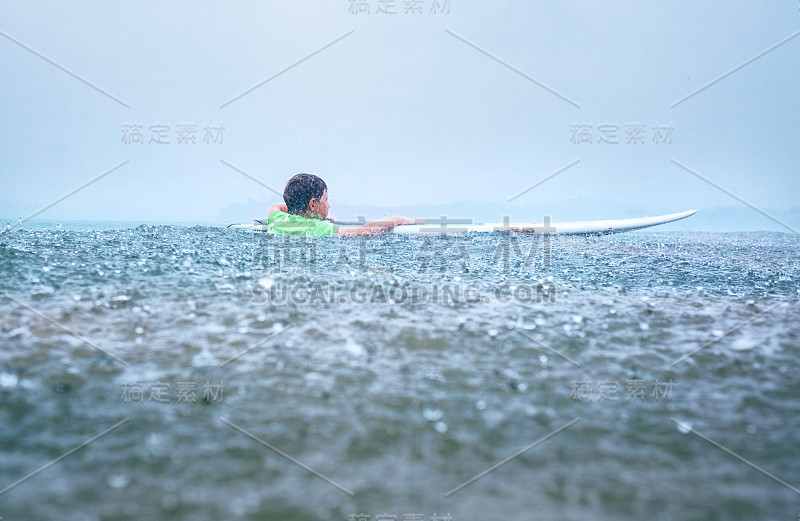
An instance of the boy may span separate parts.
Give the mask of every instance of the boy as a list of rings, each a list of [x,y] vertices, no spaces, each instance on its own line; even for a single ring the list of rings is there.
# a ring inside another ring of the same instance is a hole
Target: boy
[[[397,216],[371,222],[361,225],[338,226],[333,219],[328,217],[329,208],[327,187],[323,179],[311,174],[301,173],[295,175],[287,182],[283,195],[285,203],[271,205],[267,211],[269,231],[278,235],[291,236],[320,237],[337,235],[342,236],[355,236],[374,235],[386,232],[398,225],[409,224],[417,224],[414,220]]]

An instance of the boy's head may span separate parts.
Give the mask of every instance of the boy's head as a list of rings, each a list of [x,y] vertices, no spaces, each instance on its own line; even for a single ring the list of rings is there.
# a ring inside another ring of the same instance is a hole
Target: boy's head
[[[312,174],[304,173],[300,173],[295,175],[288,181],[284,190],[283,197],[287,207],[288,213],[296,215],[302,215],[312,217],[326,218],[330,207],[327,200],[327,187],[324,181],[320,178]]]

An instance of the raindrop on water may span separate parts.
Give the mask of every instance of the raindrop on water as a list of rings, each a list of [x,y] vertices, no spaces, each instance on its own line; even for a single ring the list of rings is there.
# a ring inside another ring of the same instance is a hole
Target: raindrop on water
[[[130,477],[123,473],[111,475],[107,478],[107,482],[110,487],[116,489],[121,489],[126,487],[130,482]]]
[[[10,373],[0,373],[0,387],[13,387],[17,385],[19,379],[17,375]]]
[[[677,426],[679,431],[684,434],[691,432],[692,428],[691,424],[687,422],[677,422]]]
[[[428,421],[434,422],[439,420],[442,418],[443,414],[441,410],[435,408],[425,407],[423,410],[423,417]]]
[[[349,354],[356,356],[362,356],[367,353],[364,347],[354,341],[350,338],[348,338],[344,347],[345,351]]]

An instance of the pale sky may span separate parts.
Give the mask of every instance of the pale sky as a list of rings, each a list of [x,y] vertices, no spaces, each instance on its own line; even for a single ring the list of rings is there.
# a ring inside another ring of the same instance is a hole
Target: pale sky
[[[24,218],[124,162],[122,166],[38,215],[36,220],[106,220],[219,223],[250,220],[279,197],[229,164],[279,191],[294,172],[313,172],[328,182],[333,215],[342,218],[403,208],[437,214],[440,207],[482,220],[509,213],[518,220],[536,220],[544,214],[572,219],[635,217],[697,208],[708,216],[736,212],[739,228],[785,230],[733,196],[800,228],[800,148],[797,143],[800,13],[797,2],[551,2],[439,0],[416,2],[394,1],[395,15],[377,12],[393,3],[368,0],[370,13],[351,14],[351,0],[215,3],[198,1],[70,4],[37,1],[0,4],[0,218]],[[512,201],[508,200],[566,166],[573,165]],[[140,129],[142,143],[131,142],[124,129]],[[164,126],[164,144],[157,143],[156,125]],[[422,13],[404,13],[419,4]]]

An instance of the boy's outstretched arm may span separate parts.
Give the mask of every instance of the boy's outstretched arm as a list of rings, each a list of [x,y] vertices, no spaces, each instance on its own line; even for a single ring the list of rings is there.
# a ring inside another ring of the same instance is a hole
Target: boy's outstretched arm
[[[419,221],[399,216],[395,216],[366,223],[362,225],[354,226],[353,225],[341,226],[337,228],[336,234],[340,236],[369,236],[384,233],[399,225],[414,224],[423,224],[423,221]]]

